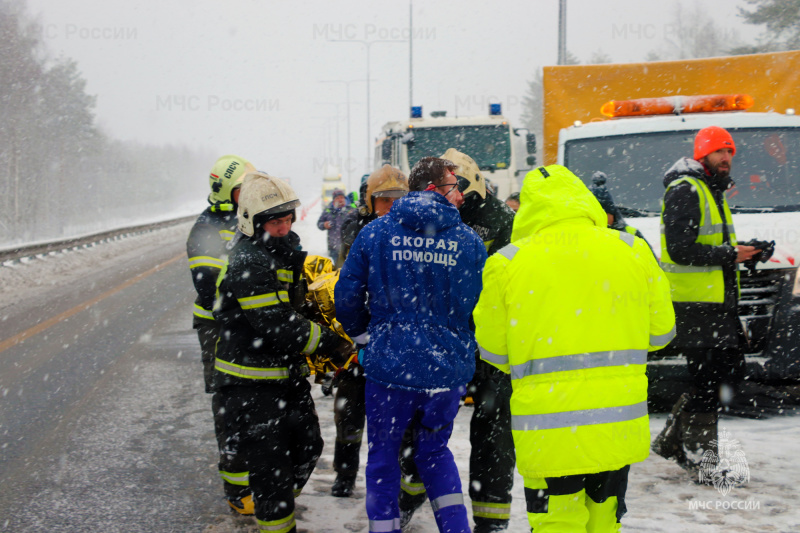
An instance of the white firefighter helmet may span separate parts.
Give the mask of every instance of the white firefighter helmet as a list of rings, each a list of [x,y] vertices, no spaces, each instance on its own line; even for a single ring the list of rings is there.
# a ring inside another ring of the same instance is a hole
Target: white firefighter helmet
[[[475,161],[469,156],[453,148],[450,148],[440,157],[451,161],[458,166],[455,173],[459,182],[459,189],[462,193],[465,196],[474,191],[482,198],[486,198],[486,181]]]
[[[409,187],[407,178],[399,169],[386,164],[374,171],[367,179],[367,188],[365,198],[367,209],[369,213],[374,213],[374,207],[372,203],[372,197],[387,197],[398,198],[406,195],[409,191]]]
[[[251,237],[254,235],[254,218],[259,215],[267,215],[292,211],[301,204],[293,188],[282,180],[260,171],[254,171],[246,174],[242,183],[238,207],[238,229],[244,234]]]
[[[232,191],[241,185],[244,176],[247,172],[256,171],[255,167],[247,160],[241,157],[234,155],[226,155],[219,158],[212,168],[209,177],[211,192],[208,199],[211,204],[228,203],[232,203]]]

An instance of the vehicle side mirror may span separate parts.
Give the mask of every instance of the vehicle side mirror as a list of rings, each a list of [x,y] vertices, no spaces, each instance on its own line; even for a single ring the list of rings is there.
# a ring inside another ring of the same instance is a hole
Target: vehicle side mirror
[[[383,164],[391,164],[392,152],[392,145],[393,139],[386,139],[382,142],[381,149],[381,158]]]
[[[526,147],[528,154],[536,154],[536,139],[535,134],[529,132],[526,136]]]

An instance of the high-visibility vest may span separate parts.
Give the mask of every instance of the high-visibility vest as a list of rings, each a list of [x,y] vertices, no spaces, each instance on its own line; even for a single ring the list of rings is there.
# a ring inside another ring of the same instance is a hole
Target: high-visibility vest
[[[662,201],[662,208],[660,230],[661,254],[661,265],[671,284],[672,302],[724,303],[725,287],[722,265],[696,266],[679,264],[670,258],[667,248],[664,223],[664,206]],[[731,213],[726,199],[723,196],[723,209],[724,219],[719,210],[712,193],[704,181],[691,177],[685,176],[670,183],[666,191],[681,183],[689,183],[698,195],[700,215],[698,235],[695,242],[703,245],[720,246],[724,244],[724,229],[726,225],[730,238],[730,244],[735,247],[737,243]],[[739,283],[739,273],[737,269],[737,291]]]

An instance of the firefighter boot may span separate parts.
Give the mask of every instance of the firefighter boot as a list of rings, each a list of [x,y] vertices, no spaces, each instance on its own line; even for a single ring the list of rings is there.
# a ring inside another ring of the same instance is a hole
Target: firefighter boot
[[[248,495],[238,499],[227,499],[229,505],[233,510],[242,515],[254,515],[254,503],[252,495]]]
[[[717,412],[703,413],[691,413],[683,411],[680,415],[680,429],[683,452],[685,458],[683,462],[678,463],[693,476],[693,481],[702,483],[700,476],[704,459],[713,461],[714,466],[717,461],[717,428],[718,416]]]
[[[655,439],[651,445],[651,450],[655,453],[667,459],[675,458],[680,463],[685,460],[683,449],[681,445],[680,420],[680,415],[684,407],[690,398],[689,393],[683,393],[674,405],[670,414],[668,415],[665,427]]]
[[[335,497],[350,497],[353,492],[356,480],[356,475],[338,474],[337,475],[331,489],[331,494]]]

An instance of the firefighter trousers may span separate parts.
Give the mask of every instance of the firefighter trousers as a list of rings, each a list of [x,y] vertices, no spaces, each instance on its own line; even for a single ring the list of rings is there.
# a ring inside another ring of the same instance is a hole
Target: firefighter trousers
[[[336,378],[338,384],[335,395],[334,404],[334,420],[336,428],[336,438],[333,465],[337,474],[348,476],[355,476],[359,468],[359,457],[366,417],[364,399],[366,381],[364,377],[363,367],[356,363],[351,363],[347,369],[343,369]]]
[[[206,394],[211,393],[213,419],[219,455],[219,472],[223,482],[224,492],[227,499],[235,501],[250,494],[247,469],[242,461],[232,449],[225,451],[228,438],[225,432],[225,426],[220,409],[220,399],[213,386],[213,378],[215,359],[215,349],[218,333],[218,328],[214,322],[203,320],[209,324],[201,323],[195,325],[200,343]]]
[[[229,436],[228,447],[243,458],[248,469],[250,486],[255,504],[255,513],[260,530],[288,532],[295,531],[294,501],[308,480],[322,451],[323,445],[318,419],[310,392],[310,385],[305,378],[290,378],[279,382],[249,387],[235,386],[225,387],[219,392],[226,431]]]
[[[625,498],[629,470],[630,466],[626,466],[619,470],[590,474],[548,478],[539,478],[525,477],[524,482],[528,521],[533,533],[607,533],[620,531],[620,519],[626,513]]]

